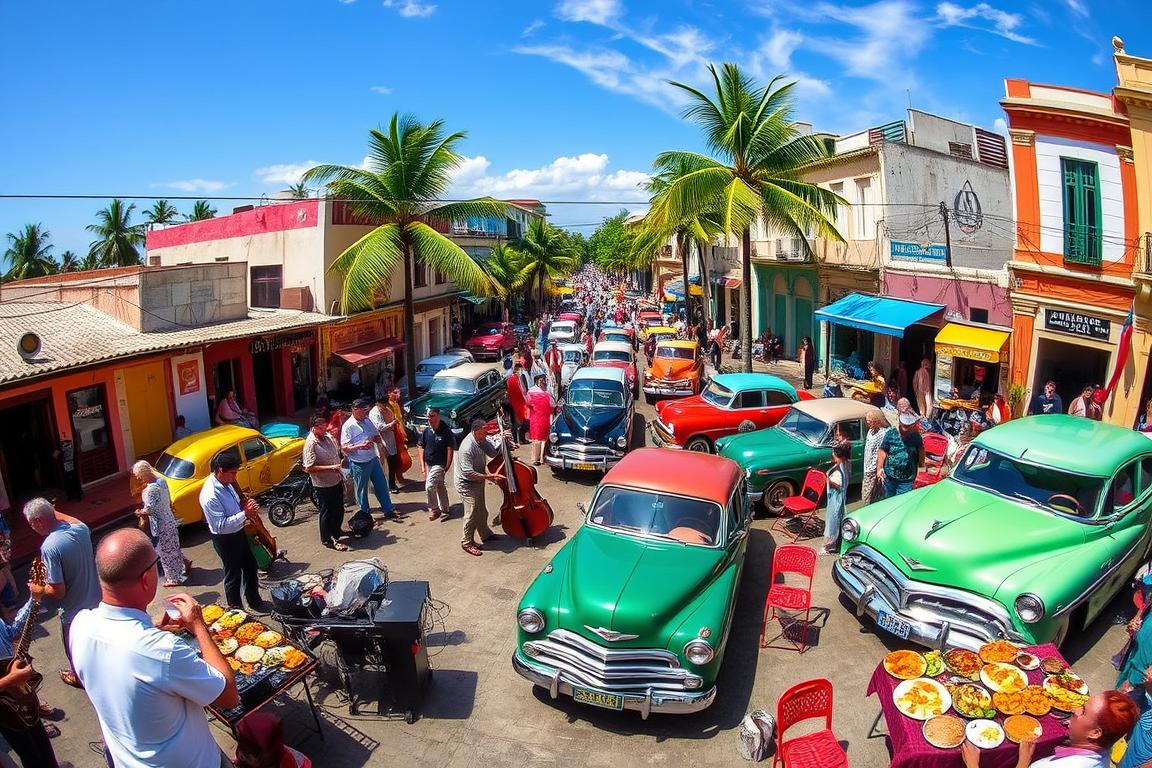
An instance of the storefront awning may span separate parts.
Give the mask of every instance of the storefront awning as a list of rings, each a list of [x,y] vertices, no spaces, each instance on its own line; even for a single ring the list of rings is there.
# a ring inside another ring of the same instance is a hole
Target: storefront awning
[[[713,283],[717,284],[724,288],[732,289],[740,287],[742,279],[733,277],[713,277]]]
[[[395,338],[389,338],[353,347],[334,354],[354,366],[362,366],[376,361],[403,348],[405,343]]]
[[[945,354],[988,363],[999,363],[1002,359],[1002,354],[1010,333],[1002,330],[955,323],[949,323],[942,328],[935,338],[936,354]]]
[[[484,303],[489,300],[489,297],[478,297],[471,293],[465,293],[459,294],[459,298],[460,298],[474,305],[479,305]]]
[[[840,325],[902,338],[906,328],[944,309],[944,305],[923,303],[907,300],[853,293],[813,313],[817,319]]]

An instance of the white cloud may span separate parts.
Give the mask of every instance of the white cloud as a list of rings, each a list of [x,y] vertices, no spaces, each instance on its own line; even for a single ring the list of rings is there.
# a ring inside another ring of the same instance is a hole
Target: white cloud
[[[396,9],[400,16],[408,18],[423,17],[430,16],[436,11],[437,7],[435,4],[418,2],[418,0],[383,0],[384,7]]]
[[[1005,119],[1001,117],[994,118],[993,125],[994,131],[1003,135],[1008,135],[1008,127]]]
[[[1088,17],[1089,11],[1085,4],[1080,0],[1065,0],[1065,2],[1071,11],[1077,15],[1084,17]]]
[[[561,0],[555,11],[556,16],[564,21],[579,22],[586,22],[599,25],[606,25],[620,16],[622,9],[620,0]]]
[[[536,19],[527,26],[521,33],[521,37],[530,37],[546,25],[544,21],[540,19]]]
[[[647,195],[640,186],[649,179],[649,174],[642,171],[626,169],[611,170],[608,154],[584,153],[576,156],[560,156],[545,165],[535,168],[515,169],[495,174],[489,173],[490,161],[483,156],[466,157],[453,175],[452,192],[454,196],[468,197],[488,195],[499,198],[527,197],[545,200],[552,199],[587,201],[646,200]]]
[[[925,45],[930,33],[914,6],[904,0],[881,0],[868,6],[854,7],[823,4],[816,10],[827,19],[854,27],[858,35],[850,39],[813,39],[814,46],[826,50],[845,65],[849,74],[863,78],[898,84],[902,88],[915,80],[910,62]]]
[[[970,7],[964,7],[951,2],[940,2],[936,8],[938,21],[945,27],[960,26],[990,32],[1017,43],[1029,45],[1037,44],[1034,38],[1023,35],[1018,31],[1023,23],[1023,16],[995,8],[984,1]],[[982,20],[988,22],[992,27],[985,27],[975,23]]]
[[[300,182],[302,174],[321,163],[310,160],[300,163],[276,164],[259,168],[253,172],[253,176],[259,181],[265,184],[275,184],[292,185]]]
[[[781,71],[785,71],[791,69],[791,56],[803,41],[803,36],[797,31],[783,29],[774,31],[772,35],[762,44],[760,50],[765,56],[769,64],[774,68]]]
[[[369,90],[373,93],[383,95],[387,95],[393,93],[393,89],[390,87],[377,85],[369,87]]]
[[[215,193],[227,189],[233,183],[224,181],[195,178],[196,179],[176,180],[150,184],[155,188],[168,188],[191,194],[202,193]]]

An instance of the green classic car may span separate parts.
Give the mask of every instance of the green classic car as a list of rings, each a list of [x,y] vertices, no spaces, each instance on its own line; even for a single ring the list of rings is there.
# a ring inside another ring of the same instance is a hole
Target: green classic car
[[[524,594],[517,613],[518,642],[511,661],[516,672],[556,697],[561,693],[583,703],[612,709],[681,714],[700,711],[712,704],[717,692],[715,683],[725,652],[744,563],[749,517],[741,473],[734,462],[708,454],[644,448],[628,454],[604,476],[594,495],[583,526],[543,569]]]
[[[869,404],[845,398],[825,398],[800,401],[794,404],[774,427],[718,439],[716,443],[718,453],[737,462],[746,472],[749,497],[753,504],[760,503],[768,513],[780,513],[782,499],[798,493],[808,469],[814,467],[826,471],[831,465],[831,448],[838,435],[851,442],[851,482],[858,483],[862,480],[863,442],[867,432],[864,415],[873,408]]]
[[[489,365],[477,363],[468,363],[437,372],[431,381],[428,392],[406,403],[404,407],[409,444],[413,444],[427,425],[427,410],[433,407],[439,408],[443,421],[449,425],[458,440],[466,434],[468,422],[475,417],[491,419],[506,400],[507,392],[505,383],[500,371]]]
[[[988,640],[1002,638],[1025,643],[1059,642],[1088,625],[1127,584],[1133,572],[1148,559],[1152,538],[1152,441],[1137,432],[1084,418],[1061,415],[1043,415],[1010,421],[982,433],[959,458],[948,477],[931,486],[852,511],[842,524],[843,554],[832,570],[835,581],[848,599],[886,631],[925,646],[975,649]]]

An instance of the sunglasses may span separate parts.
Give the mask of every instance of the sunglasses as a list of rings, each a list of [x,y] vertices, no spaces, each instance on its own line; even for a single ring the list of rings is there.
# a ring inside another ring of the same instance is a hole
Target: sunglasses
[[[140,573],[137,578],[141,578],[147,574],[160,563],[161,558],[158,554],[155,559],[143,570]]]

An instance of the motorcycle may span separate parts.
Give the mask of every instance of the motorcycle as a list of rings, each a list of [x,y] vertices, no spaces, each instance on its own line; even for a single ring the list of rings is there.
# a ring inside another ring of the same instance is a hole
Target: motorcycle
[[[294,521],[297,505],[306,500],[314,503],[311,480],[301,464],[297,462],[281,482],[253,497],[261,506],[267,508],[269,520],[278,527],[288,526]]]

